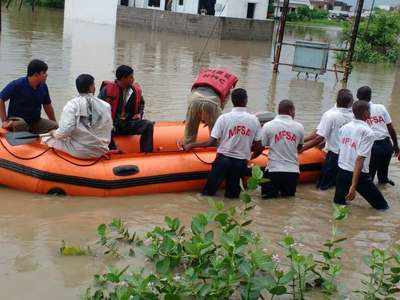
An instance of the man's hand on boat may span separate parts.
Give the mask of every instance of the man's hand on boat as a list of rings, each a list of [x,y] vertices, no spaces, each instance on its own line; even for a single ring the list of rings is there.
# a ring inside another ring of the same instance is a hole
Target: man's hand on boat
[[[7,120],[3,122],[2,123],[2,128],[4,129],[8,129],[13,128],[13,125],[14,121],[12,120]]]

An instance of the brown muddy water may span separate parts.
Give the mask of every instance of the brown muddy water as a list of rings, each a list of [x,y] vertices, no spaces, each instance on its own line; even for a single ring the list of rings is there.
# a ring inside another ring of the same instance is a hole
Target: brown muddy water
[[[180,120],[184,118],[189,87],[201,66],[221,66],[229,68],[241,77],[239,85],[249,91],[251,112],[273,110],[281,99],[288,98],[294,101],[297,107],[297,118],[309,131],[315,127],[322,113],[333,105],[335,93],[340,87],[333,74],[323,75],[319,81],[300,79],[286,67],[282,67],[278,77],[273,79],[271,62],[272,44],[267,42],[209,41],[203,39],[172,34],[151,32],[137,28],[113,28],[106,26],[64,21],[62,12],[42,9],[32,16],[30,12],[12,13],[3,12],[3,29],[0,42],[0,86],[24,74],[27,62],[33,58],[45,59],[49,65],[48,83],[55,108],[58,115],[67,100],[75,95],[74,79],[79,73],[86,72],[94,75],[98,81],[111,78],[117,64],[130,64],[135,68],[137,80],[142,84],[147,105],[146,117],[155,120]],[[192,215],[207,210],[207,202],[195,193],[152,195],[136,197],[102,199],[98,198],[57,198],[20,192],[1,187],[0,192],[0,299],[78,299],[90,282],[94,273],[102,271],[112,261],[101,256],[71,258],[59,257],[57,251],[63,239],[73,244],[90,245],[96,241],[95,231],[98,224],[109,221],[114,217],[121,217],[129,222],[131,229],[142,232],[162,223],[165,215],[178,217],[188,224]],[[400,206],[399,202],[400,182],[400,162],[393,161],[390,174],[397,186],[381,188],[392,208],[385,213],[373,211],[360,197],[353,203],[351,217],[340,226],[349,239],[345,244],[343,283],[340,293],[355,299],[349,292],[359,286],[360,273],[365,270],[361,259],[373,247],[386,247],[400,239]],[[330,233],[329,221],[333,191],[319,192],[311,185],[301,185],[295,199],[282,199],[274,201],[262,201],[256,197],[257,207],[255,211],[253,228],[271,242],[271,249],[276,249],[276,243],[283,235],[284,228],[289,226],[304,244],[304,249],[314,251]],[[396,128],[400,131],[400,67],[388,66],[356,65],[349,84],[352,90],[366,84],[373,87],[375,101],[387,105]],[[286,39],[307,39],[330,41],[337,39],[337,31],[306,28],[288,28]],[[283,57],[288,62],[291,58],[291,49],[285,49]]]

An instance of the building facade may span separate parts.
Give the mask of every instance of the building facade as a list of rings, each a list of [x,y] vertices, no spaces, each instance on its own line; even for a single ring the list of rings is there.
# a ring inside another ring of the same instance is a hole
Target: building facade
[[[140,8],[145,8],[175,12],[191,14],[213,15],[222,17],[241,18],[265,20],[267,16],[268,4],[268,0],[236,0],[232,1],[228,0],[121,0],[121,5]]]

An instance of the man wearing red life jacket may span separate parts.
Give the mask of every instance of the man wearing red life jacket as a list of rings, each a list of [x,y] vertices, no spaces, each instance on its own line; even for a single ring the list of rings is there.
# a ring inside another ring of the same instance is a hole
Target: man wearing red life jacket
[[[134,72],[132,68],[126,65],[122,65],[116,69],[116,79],[114,82],[108,81],[103,82],[100,93],[98,97],[108,102],[111,106],[114,128],[113,135],[141,135],[140,142],[140,151],[148,153],[153,151],[153,139],[154,123],[148,120],[143,119],[144,109],[145,103],[142,94],[141,88],[134,80],[133,76]]]
[[[194,84],[193,84],[191,93],[189,97],[189,105],[186,118],[184,140],[185,145],[196,141],[200,122],[202,122],[209,127],[210,133],[216,121],[221,114],[232,88],[234,88],[238,80],[236,76],[223,69],[209,69],[205,70],[201,70]]]

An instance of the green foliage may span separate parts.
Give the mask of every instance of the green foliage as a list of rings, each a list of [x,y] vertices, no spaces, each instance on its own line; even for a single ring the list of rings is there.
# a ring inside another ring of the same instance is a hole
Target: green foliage
[[[399,286],[400,280],[400,245],[396,244],[392,249],[388,250],[374,248],[369,256],[364,257],[364,261],[368,266],[370,271],[365,275],[366,279],[362,281],[362,289],[355,292],[362,295],[364,300],[377,299],[399,299],[400,295],[400,290]]]
[[[326,19],[328,16],[328,12],[324,10],[312,9],[311,9],[307,6],[301,6],[297,8],[295,12],[292,12],[288,13],[287,18],[288,21],[308,21],[313,20]]]
[[[374,14],[366,32],[367,20],[361,21],[354,54],[354,61],[369,63],[396,63],[400,58],[400,12],[387,12],[379,11]],[[341,42],[344,43],[349,43],[350,41],[352,27],[348,24],[342,33]],[[339,53],[336,58],[340,61],[344,61],[346,53]]]
[[[64,4],[65,0],[36,0],[34,1],[35,5],[39,6],[55,8],[64,8]],[[25,5],[32,6],[33,0],[23,0],[23,4]],[[19,5],[19,1],[15,0],[12,0],[11,4],[17,6]],[[7,1],[2,1],[5,2]]]

